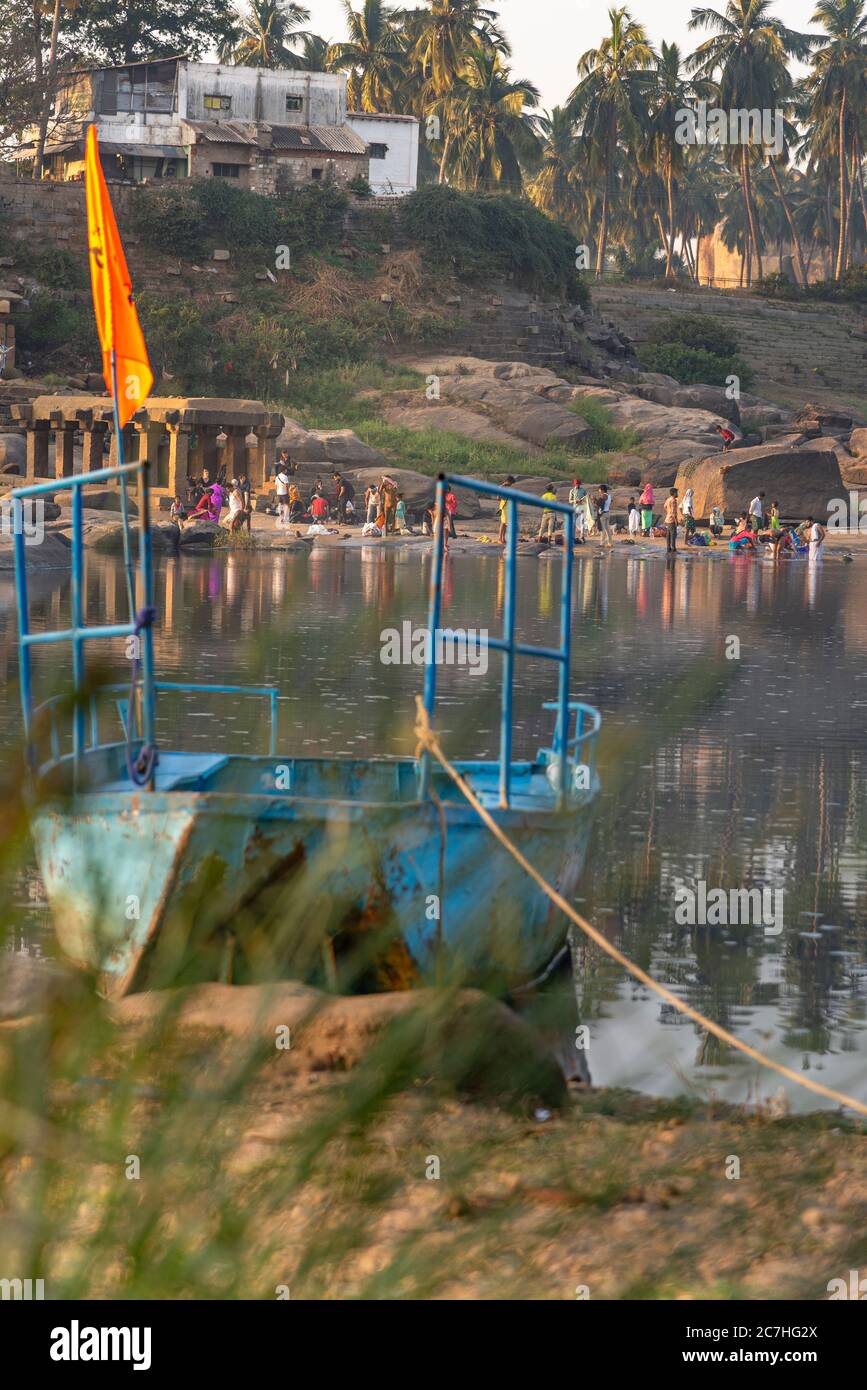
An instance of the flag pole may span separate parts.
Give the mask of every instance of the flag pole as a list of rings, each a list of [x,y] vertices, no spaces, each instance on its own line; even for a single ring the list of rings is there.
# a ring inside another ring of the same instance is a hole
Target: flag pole
[[[125,474],[120,474],[121,496],[121,508],[123,527],[124,560],[130,617],[130,621],[135,620],[136,600],[129,531],[129,518],[127,480]],[[125,462],[124,440],[119,415],[117,366],[116,351],[111,349],[112,404],[118,466],[122,467]]]

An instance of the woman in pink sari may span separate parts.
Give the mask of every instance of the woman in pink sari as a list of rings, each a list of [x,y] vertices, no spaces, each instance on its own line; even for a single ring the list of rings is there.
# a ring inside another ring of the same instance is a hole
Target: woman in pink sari
[[[219,522],[223,504],[223,492],[219,484],[214,484],[209,491],[202,496],[187,521],[187,525],[203,520]]]

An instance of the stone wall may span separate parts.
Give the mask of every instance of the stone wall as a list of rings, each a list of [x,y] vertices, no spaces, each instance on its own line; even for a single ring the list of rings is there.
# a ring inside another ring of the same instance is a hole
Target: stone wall
[[[0,176],[0,236],[10,235],[40,247],[60,246],[77,255],[86,253],[87,243],[85,192],[83,183],[63,183],[46,180],[39,184],[25,179],[11,179]],[[122,228],[131,189],[129,185],[111,184],[111,195],[118,221]]]

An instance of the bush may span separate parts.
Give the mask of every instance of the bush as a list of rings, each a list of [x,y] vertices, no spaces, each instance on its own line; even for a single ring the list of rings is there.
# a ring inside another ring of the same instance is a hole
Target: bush
[[[645,344],[639,350],[639,359],[644,368],[674,377],[681,384],[695,384],[726,385],[728,376],[738,376],[742,389],[749,389],[754,379],[753,371],[738,354],[738,342],[733,332],[710,316],[685,314],[667,316],[654,325]]]
[[[842,281],[821,281],[812,283],[803,288],[789,281],[787,277],[779,273],[770,274],[755,282],[752,288],[762,296],[790,301],[809,302],[867,303],[867,265],[857,265],[849,268],[845,273]]]
[[[50,355],[63,363],[80,370],[83,364],[97,365],[100,355],[95,322],[90,304],[47,291],[40,291],[31,297],[29,314],[22,319],[18,334],[18,344],[22,351],[31,353],[38,358]]]
[[[368,198],[372,196],[373,191],[368,179],[363,174],[359,174],[345,183],[346,190],[358,197],[364,198]]]
[[[339,239],[348,198],[333,182],[288,189],[271,196],[255,193],[220,178],[205,178],[137,189],[133,195],[130,212],[131,227],[154,250],[170,249],[181,256],[191,258],[200,255],[207,245],[223,244],[229,250],[259,247],[273,251],[279,245],[287,245],[299,253],[322,250]]]
[[[564,295],[585,307],[589,302],[589,291],[575,268],[575,238],[566,228],[552,221],[526,200],[500,195],[471,195],[444,185],[428,184],[401,200],[399,215],[402,230],[409,239],[426,248],[433,259],[450,266],[460,277],[471,279],[512,276],[516,282],[529,290]]]
[[[682,385],[701,384],[723,386],[727,384],[727,378],[733,375],[738,377],[742,388],[748,390],[753,382],[754,376],[752,370],[744,360],[736,355],[725,357],[680,343],[673,343],[656,347],[644,347],[639,353],[640,361],[645,369],[666,374],[674,378]]]

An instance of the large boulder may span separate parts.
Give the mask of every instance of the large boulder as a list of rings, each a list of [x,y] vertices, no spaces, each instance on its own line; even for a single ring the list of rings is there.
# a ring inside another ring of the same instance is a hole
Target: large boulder
[[[26,466],[26,445],[25,436],[20,433],[0,433],[0,473],[11,473],[24,475]]]
[[[838,460],[834,452],[764,445],[729,453],[722,459],[716,456],[685,462],[680,469],[675,482],[681,497],[688,486],[694,488],[696,516],[707,517],[713,505],[719,505],[727,517],[745,510],[757,492],[764,491],[767,502],[778,499],[783,517],[794,518],[812,515],[820,519],[828,516],[830,502],[844,493]]]
[[[379,484],[384,472],[395,481],[398,491],[402,496],[410,519],[418,518],[426,508],[432,505],[435,497],[435,478],[411,470],[379,467],[355,470],[349,475],[356,488],[356,499],[359,515],[363,509],[363,498],[366,488],[372,484]]]
[[[85,509],[98,511],[121,512],[121,495],[119,487],[101,487],[96,485],[82,487],[82,504]],[[55,494],[54,501],[62,508],[71,508],[71,490],[65,489]],[[138,507],[134,498],[128,495],[128,512],[131,517],[138,517]]]
[[[306,430],[295,421],[285,420],[283,431],[276,441],[275,457],[283,447],[289,449],[292,462],[318,464],[343,470],[351,468],[385,466],[386,458],[381,452],[366,444],[351,430]]]
[[[860,458],[867,457],[867,428],[863,427],[857,427],[851,431],[848,442],[848,446],[851,453]]]
[[[28,569],[43,569],[68,568],[70,563],[70,548],[58,535],[47,533],[38,543],[26,544],[25,549],[25,559]],[[11,534],[0,533],[0,571],[12,570],[14,566],[14,542]]]
[[[837,434],[848,437],[855,426],[865,426],[865,420],[856,414],[845,409],[832,406],[808,404],[794,417],[793,426],[807,433]]]
[[[180,530],[179,542],[181,549],[194,548],[203,548],[213,546],[217,538],[223,535],[223,531],[219,523],[207,520],[201,520]]]

